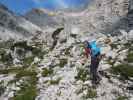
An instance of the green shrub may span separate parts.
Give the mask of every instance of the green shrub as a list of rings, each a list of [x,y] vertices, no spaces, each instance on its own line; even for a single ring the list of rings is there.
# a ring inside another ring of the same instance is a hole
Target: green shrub
[[[107,63],[110,65],[114,66],[114,65],[116,61],[117,60],[107,60]]]
[[[117,49],[118,44],[113,43],[109,45],[111,46],[112,49]]]
[[[31,70],[29,70],[25,68],[13,67],[15,68],[11,68],[5,69],[0,70],[0,74],[7,74],[12,73],[16,74],[16,78],[18,78],[18,79],[22,77],[29,76],[36,76],[37,74],[35,71]]]
[[[122,65],[115,66],[111,68],[113,73],[118,75],[119,73],[121,76],[128,77],[133,77],[133,66],[126,64],[120,64]]]
[[[120,96],[115,100],[128,100],[128,97],[124,96]]]
[[[38,74],[34,71],[23,69],[24,70],[20,70],[16,75],[16,78],[19,79],[22,77],[24,77],[31,76],[29,77],[35,76]]]
[[[21,41],[14,43],[14,44],[11,48],[12,50],[16,47],[24,48],[26,50],[32,50],[32,47],[27,45],[27,41]]]
[[[10,49],[14,42],[15,41],[11,39],[7,41],[1,41],[0,44],[0,48],[6,49]]]
[[[77,76],[75,76],[75,79],[78,80],[82,80],[83,82],[89,79],[88,75],[89,75],[88,69],[87,71],[85,68],[79,68],[78,71]]]
[[[133,51],[133,45],[132,47],[133,41],[128,41],[128,42],[124,44],[124,47],[128,49],[130,51],[128,52]]]
[[[6,74],[13,73],[17,73],[21,71],[22,69],[23,71],[23,68],[15,67],[13,68],[1,69],[0,72],[0,74]]]
[[[80,94],[83,93],[84,89],[85,90],[87,89],[83,87],[79,89],[76,91],[77,96],[78,95]]]
[[[69,46],[71,47],[66,48],[64,52],[65,52],[65,55],[70,55],[70,51],[73,46]]]
[[[130,63],[132,63],[133,61],[133,53],[130,53],[127,55],[127,59],[126,60]]]
[[[8,53],[4,52],[1,54],[1,59],[0,59],[3,63],[7,65],[11,65],[13,61],[13,59],[10,53],[6,54]]]
[[[128,42],[124,44],[124,47],[129,48],[131,47],[131,43],[129,42]]]
[[[43,59],[43,57],[47,52],[46,51],[42,51],[42,48],[33,48],[32,51],[33,55],[38,57],[42,59]]]
[[[53,74],[53,69],[51,68],[43,68],[42,76],[45,77],[49,76],[49,75]]]
[[[13,67],[15,68],[11,68],[0,70],[0,74],[7,74],[12,73],[16,74],[15,79],[9,82],[9,84],[15,83],[15,82],[19,80],[23,77],[25,77],[25,79],[24,83],[22,83],[20,88],[21,88],[20,90],[16,92],[15,96],[12,98],[10,99],[13,100],[35,100],[35,98],[37,95],[37,91],[36,86],[38,78],[36,77],[37,73],[33,70],[32,70],[25,68]]]
[[[60,61],[59,65],[61,68],[65,66],[67,63],[68,59],[64,58],[65,59],[60,59]]]
[[[0,83],[0,96],[4,93],[5,89],[6,88],[2,85],[5,83],[1,82]]]
[[[40,58],[43,58],[43,55],[46,54],[46,51],[42,51],[42,48],[40,46],[39,49],[37,45],[37,47],[32,47],[32,46],[27,44],[27,41],[22,41],[14,43],[13,47],[12,45],[12,49],[13,51],[15,47],[19,47],[25,49],[27,51],[32,51],[32,53],[35,57],[36,56]]]
[[[15,96],[11,99],[14,100],[35,100],[35,99],[37,95],[37,90],[36,86],[38,78],[36,77],[37,73],[34,71],[26,69],[24,69],[20,71],[16,74],[16,79],[22,79],[20,78],[25,77],[25,81],[21,84],[21,88],[20,86],[21,89],[15,93]]]
[[[18,92],[12,100],[35,100],[36,96],[37,96],[37,92],[34,86],[28,86],[30,87],[25,86],[21,89],[22,90]]]
[[[62,78],[58,78],[55,80],[51,80],[50,79],[49,84],[54,85],[60,84],[59,83],[61,79]]]
[[[24,66],[30,66],[31,64],[34,60],[34,56],[29,56],[31,57],[24,58],[23,62]]]
[[[2,48],[0,50],[0,55],[6,54],[6,50]]]
[[[95,90],[91,88],[90,87],[87,91],[87,94],[83,96],[84,99],[91,98],[96,98],[97,94],[96,90]]]
[[[28,78],[27,82],[23,83],[21,87],[21,90],[17,91],[15,95],[12,99],[13,100],[35,100],[35,99],[37,95],[37,90],[36,86],[37,82],[37,78],[34,76],[32,76]]]

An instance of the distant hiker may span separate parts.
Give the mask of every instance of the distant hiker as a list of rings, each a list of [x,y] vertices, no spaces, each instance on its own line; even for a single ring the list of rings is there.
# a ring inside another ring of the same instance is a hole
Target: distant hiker
[[[96,84],[99,83],[100,79],[99,75],[98,74],[98,70],[97,72],[99,64],[99,63],[101,59],[101,52],[100,47],[97,46],[96,41],[93,41],[91,42],[86,41],[84,42],[85,48],[86,57],[88,58],[89,54],[91,57],[91,59],[90,72],[92,80],[92,84]]]
[[[53,43],[51,49],[52,51],[54,49],[57,44],[59,36],[58,38],[58,36],[63,29],[64,31],[64,28],[59,28],[55,30],[52,35]]]
[[[58,39],[58,36],[61,31],[65,29],[63,28],[59,28],[57,29],[53,32],[52,37],[54,39]]]

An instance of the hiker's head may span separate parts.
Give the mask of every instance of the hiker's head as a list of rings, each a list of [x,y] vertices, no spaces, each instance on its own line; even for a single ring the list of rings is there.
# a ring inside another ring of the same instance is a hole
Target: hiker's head
[[[87,47],[88,43],[88,41],[86,39],[83,43],[84,47]]]
[[[84,47],[88,48],[90,43],[89,43],[86,39],[83,44],[84,44]]]

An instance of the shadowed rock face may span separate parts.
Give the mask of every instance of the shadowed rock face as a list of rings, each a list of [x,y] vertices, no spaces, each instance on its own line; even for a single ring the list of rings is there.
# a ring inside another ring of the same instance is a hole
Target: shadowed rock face
[[[65,28],[59,28],[53,32],[52,37],[53,41],[53,45],[52,45],[51,49],[55,49],[54,48],[57,44],[59,37],[60,32]]]
[[[130,0],[129,11],[127,16],[128,24],[129,29],[133,29],[133,1],[131,0]]]
[[[131,0],[130,1],[129,10],[133,10],[133,1]]]

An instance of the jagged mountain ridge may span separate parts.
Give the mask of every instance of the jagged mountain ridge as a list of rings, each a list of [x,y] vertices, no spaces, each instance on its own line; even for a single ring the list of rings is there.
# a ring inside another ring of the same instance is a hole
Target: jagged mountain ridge
[[[122,28],[127,26],[127,25],[125,21],[123,23],[123,17],[124,19],[127,15],[129,6],[129,0],[108,0],[110,1],[102,0],[94,0],[88,7],[88,8],[83,11],[79,12],[68,12],[56,11],[56,12],[43,9],[34,9],[26,14],[25,17],[17,16],[2,5],[1,6],[1,20],[0,18],[1,26],[1,30],[3,30],[1,33],[3,37],[4,38],[9,36],[7,36],[9,33],[12,38],[15,36],[19,37],[19,36],[23,37],[24,36],[33,36],[31,35],[36,34],[36,31],[40,31],[44,30],[48,31],[48,33],[52,32],[48,30],[51,28],[53,30],[54,30],[59,27],[64,27],[64,32],[62,33],[70,34],[74,29],[72,28],[77,28],[75,29],[79,30],[79,33],[96,33],[100,32],[105,33],[111,32],[112,30],[116,29],[120,26],[124,26],[119,28]],[[131,19],[129,16],[131,14],[128,14],[129,24],[130,23],[131,23],[130,19]],[[17,29],[13,29],[13,27],[17,27]],[[5,34],[2,34],[2,32],[4,32],[5,29]],[[7,19],[9,18],[8,22],[4,20],[8,20]],[[2,16],[6,16],[7,17],[2,17]],[[14,35],[14,36],[12,35],[13,33]],[[121,20],[122,18],[122,22]]]
[[[48,10],[42,9],[41,8],[39,9],[35,8],[37,9],[33,9],[25,15],[26,19],[27,19],[33,23],[44,29],[48,26],[49,27],[53,27],[59,25],[60,18],[59,20],[59,18],[55,20],[56,13],[53,12]]]
[[[16,39],[19,38],[26,38],[32,36],[36,34],[36,31],[42,31],[39,27],[33,24],[24,18],[25,17],[15,15],[14,13],[8,10],[8,8],[7,8],[3,5],[1,3],[0,8],[0,35],[2,40],[11,38],[15,39],[16,37]]]
[[[69,25],[69,31],[71,31],[71,28],[74,27],[78,27],[81,31],[82,33],[87,32],[105,32],[105,30],[111,31],[113,29],[111,28],[116,26],[115,24],[121,20],[119,19],[121,19],[127,15],[128,11],[129,4],[129,0],[107,0],[109,1],[103,0],[94,0],[88,7],[88,8],[83,11],[75,13],[73,12],[61,12],[63,11],[55,12],[52,13],[56,13],[51,16],[48,14],[41,12],[41,14],[40,16],[37,12],[36,14],[33,8],[33,11],[26,14],[26,18],[27,18],[32,22],[35,24],[40,24],[39,26],[45,29],[46,26],[51,27],[52,21],[53,23],[52,27],[56,27],[61,25],[67,28],[67,30]],[[43,17],[47,15],[46,19]],[[48,17],[50,22],[49,24],[48,20]],[[55,23],[56,21],[56,25]],[[33,12],[35,13],[32,13]],[[36,18],[37,17],[39,18]]]

